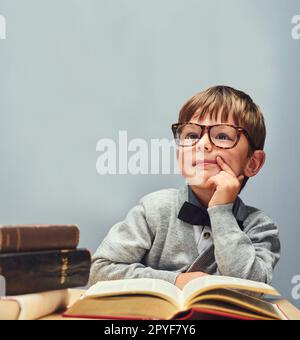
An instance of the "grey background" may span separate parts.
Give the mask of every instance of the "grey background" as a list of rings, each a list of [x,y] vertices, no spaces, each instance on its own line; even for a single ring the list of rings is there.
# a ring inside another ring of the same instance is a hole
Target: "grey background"
[[[265,168],[254,180],[250,181],[242,197],[247,204],[261,208],[277,222],[280,228],[282,244],[282,259],[276,270],[273,284],[291,301],[292,277],[300,273],[299,254],[299,150],[300,138],[299,129],[300,41],[291,39],[292,17],[300,13],[299,0],[250,0],[53,0],[0,0],[0,13],[7,18],[7,41],[0,40],[0,209],[1,223],[78,223],[81,227],[81,247],[87,247],[93,252],[114,223],[123,219],[130,208],[145,194],[162,188],[177,187],[185,183],[177,176],[99,176],[96,171],[96,142],[103,137],[117,140],[119,130],[127,130],[129,138],[171,138],[170,125],[176,121],[179,109],[190,96],[211,85],[226,84],[239,88],[251,94],[265,112],[268,134],[266,149],[268,159]],[[292,301],[300,306],[300,301]]]

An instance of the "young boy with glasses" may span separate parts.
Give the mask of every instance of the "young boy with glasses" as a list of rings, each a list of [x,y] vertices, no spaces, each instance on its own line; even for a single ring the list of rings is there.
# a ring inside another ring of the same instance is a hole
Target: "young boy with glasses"
[[[138,278],[153,278],[167,280],[181,289],[191,280],[204,275],[221,275],[271,283],[274,268],[280,257],[280,244],[277,227],[271,219],[258,209],[245,205],[238,196],[250,177],[256,176],[263,166],[266,158],[264,150],[266,131],[263,115],[260,109],[247,94],[229,87],[217,86],[195,95],[181,109],[178,123],[173,125],[172,129],[177,146],[177,156],[181,174],[186,179],[187,185],[179,190],[173,189],[164,190],[147,195],[128,214],[125,220],[115,225],[101,244],[93,258],[90,280],[91,285],[99,281]]]

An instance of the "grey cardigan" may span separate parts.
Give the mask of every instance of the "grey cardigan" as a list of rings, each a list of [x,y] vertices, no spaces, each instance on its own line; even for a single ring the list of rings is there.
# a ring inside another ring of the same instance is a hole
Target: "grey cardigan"
[[[124,221],[113,226],[93,257],[93,262],[90,277],[90,284],[94,284],[99,281],[127,279],[134,278],[153,278],[165,280],[174,284],[179,273],[200,271],[213,275],[222,275],[264,282],[270,284],[272,280],[273,270],[280,257],[280,244],[277,226],[261,210],[245,205],[239,197],[238,205],[230,204],[217,206],[207,209],[213,236],[213,243],[203,254],[198,254],[193,228],[194,221],[187,223],[181,215],[189,211],[186,206],[188,202],[188,186],[178,189],[168,189],[152,193],[142,198],[139,204],[130,211]]]

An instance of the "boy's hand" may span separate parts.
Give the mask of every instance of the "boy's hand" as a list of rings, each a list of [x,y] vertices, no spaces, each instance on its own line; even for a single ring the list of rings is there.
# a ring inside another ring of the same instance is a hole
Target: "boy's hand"
[[[212,198],[208,206],[210,208],[219,205],[223,205],[235,202],[238,195],[239,195],[242,184],[245,177],[241,176],[237,177],[231,168],[224,161],[221,157],[217,157],[217,162],[220,167],[222,171],[217,175],[210,178],[207,182],[208,188],[211,188],[214,193]]]
[[[202,272],[191,272],[189,273],[183,273],[179,274],[179,275],[176,280],[175,284],[178,288],[183,289],[185,285],[194,279],[205,276],[207,276],[209,275]]]

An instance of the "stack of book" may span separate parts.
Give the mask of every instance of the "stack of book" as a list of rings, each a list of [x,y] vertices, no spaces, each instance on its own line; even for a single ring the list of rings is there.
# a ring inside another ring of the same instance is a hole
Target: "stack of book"
[[[75,225],[26,225],[0,226],[0,274],[2,285],[0,289],[5,292],[5,296],[0,297],[0,319],[36,319],[51,313],[60,308],[65,308],[68,303],[68,288],[84,287],[88,282],[91,263],[90,251],[83,249],[77,249],[79,241],[79,228]]]

